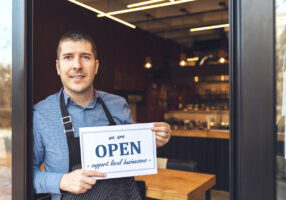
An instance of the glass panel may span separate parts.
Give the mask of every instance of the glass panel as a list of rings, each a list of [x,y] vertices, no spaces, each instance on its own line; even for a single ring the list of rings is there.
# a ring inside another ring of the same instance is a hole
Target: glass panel
[[[12,134],[11,127],[11,113],[12,103],[11,99],[12,91],[12,78],[11,74],[12,54],[12,1],[2,1],[0,9],[0,95],[0,158],[0,200],[7,200],[11,199],[11,167],[12,163],[11,158],[11,138]]]
[[[278,133],[277,138],[278,139],[277,144],[277,153],[276,157],[277,165],[277,171],[276,175],[277,181],[277,199],[279,200],[286,199],[286,162],[285,157],[286,159],[285,148],[285,123],[286,117],[285,119],[286,111],[286,67],[285,69],[286,63],[286,0],[277,0],[276,3],[276,56],[277,62],[276,66],[277,80],[277,102],[276,106],[277,114],[276,118],[277,120],[277,129]]]
[[[51,66],[46,66],[55,56],[55,49],[50,41],[57,41],[60,36],[59,32],[71,31],[67,28],[76,28],[84,32],[88,30],[96,38],[100,65],[99,71],[105,73],[99,73],[96,79],[95,88],[99,90],[108,90],[127,99],[132,112],[133,120],[139,123],[157,121],[167,121],[172,127],[172,139],[170,143],[158,150],[162,163],[162,167],[182,169],[216,175],[216,184],[211,193],[212,199],[229,200],[229,134],[229,93],[228,18],[228,1],[201,0],[168,7],[146,10],[142,12],[127,13],[116,17],[130,23],[134,23],[139,29],[135,31],[118,23],[109,21],[99,24],[95,14],[91,15],[91,10],[84,10],[79,7],[66,6],[71,2],[57,1],[34,1],[36,10],[34,18],[34,30],[41,30],[44,23],[47,31],[34,31],[33,36],[36,42],[34,50],[38,55],[33,57],[35,79],[33,81],[33,99],[35,103],[43,99],[53,91],[58,91],[59,82],[55,70],[51,70]],[[89,7],[105,12],[126,9],[126,0],[113,1],[103,0],[95,4],[94,1],[79,0],[72,2],[80,6]],[[44,160],[47,171],[48,162],[45,156]],[[46,84],[47,76],[51,84]],[[201,29],[195,31],[192,27]],[[100,41],[110,41],[108,44]],[[48,34],[49,40],[44,39]],[[46,13],[47,7],[51,9]],[[200,199],[204,199],[203,193]],[[65,22],[64,27],[61,21]],[[63,20],[53,20],[59,18]],[[169,161],[170,165],[165,164]]]

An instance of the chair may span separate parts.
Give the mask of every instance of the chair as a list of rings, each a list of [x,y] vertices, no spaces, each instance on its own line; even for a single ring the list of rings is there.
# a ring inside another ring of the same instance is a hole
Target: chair
[[[197,161],[189,160],[179,160],[175,159],[161,158],[157,158],[157,164],[158,168],[167,169],[172,169],[186,171],[193,172],[197,172],[198,170],[198,166]]]

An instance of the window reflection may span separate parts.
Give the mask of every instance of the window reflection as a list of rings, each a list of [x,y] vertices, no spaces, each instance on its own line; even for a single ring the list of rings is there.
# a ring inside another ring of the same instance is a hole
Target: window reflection
[[[7,200],[11,199],[11,167],[12,163],[11,154],[11,139],[12,133],[11,128],[12,100],[11,102],[12,88],[11,66],[12,62],[11,60],[12,54],[12,45],[11,41],[12,35],[12,1],[2,1],[0,9],[0,95],[0,158],[0,199],[4,199]]]

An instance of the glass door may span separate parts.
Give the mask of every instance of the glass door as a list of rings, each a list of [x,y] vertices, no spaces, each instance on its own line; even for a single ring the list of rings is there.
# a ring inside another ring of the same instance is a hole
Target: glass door
[[[230,107],[231,111],[230,117],[231,121],[230,126],[231,130],[230,141],[231,154],[230,158],[231,168],[231,200],[252,200],[254,199],[265,200],[275,199],[275,182],[274,177],[275,163],[273,158],[275,154],[274,147],[276,136],[273,132],[275,128],[274,91],[275,76],[274,63],[275,59],[274,54],[274,0],[232,0],[230,4],[230,44],[229,48],[231,64],[230,69],[231,93]],[[14,127],[17,134],[18,140],[23,142],[12,143],[16,149],[23,150],[22,159],[19,155],[15,160],[16,177],[21,179],[20,182],[24,184],[27,172],[25,169],[27,156],[32,156],[31,152],[26,152],[24,147],[29,147],[24,141],[28,138],[28,143],[33,136],[28,134],[32,124],[28,121],[28,128],[24,125],[26,121],[25,122],[21,115],[20,120],[15,116],[18,125]],[[16,77],[19,81],[15,87],[20,93],[14,95],[17,96],[24,115],[30,115],[23,110],[28,105],[28,112],[32,110],[29,102],[23,103],[23,97],[27,94],[28,98],[32,96],[25,86],[24,73],[23,76]],[[27,189],[21,185],[19,190],[15,190],[15,197],[12,199],[21,199],[22,192]],[[32,42],[24,37],[25,29],[20,25],[20,41]],[[32,74],[26,63],[23,68],[19,67],[19,71],[27,73],[27,78]],[[23,12],[20,17],[25,18],[25,13]],[[28,184],[28,190],[31,188],[33,184]],[[22,56],[27,49],[23,47],[24,51],[20,55]],[[22,164],[24,169],[18,169],[17,166],[22,166]],[[21,136],[21,127],[25,134]],[[31,37],[31,32],[28,32],[27,36]],[[42,28],[42,23],[38,26]],[[49,17],[54,18],[50,14]]]
[[[277,142],[276,165],[276,182],[277,200],[281,200],[286,198],[286,159],[285,148],[286,150],[285,141],[285,135],[286,111],[286,67],[285,69],[286,63],[286,4],[286,0],[277,0],[276,3],[276,56],[277,60],[276,65],[276,112],[277,134]]]
[[[270,200],[275,199],[275,147],[275,112],[275,64],[275,7],[274,0],[233,0],[231,6],[231,40],[230,44],[231,58],[231,65],[230,69],[231,79],[231,162],[231,200]]]
[[[0,100],[0,199],[11,200],[12,198],[12,146],[12,81],[12,1],[4,1],[0,8],[0,91],[1,95]]]

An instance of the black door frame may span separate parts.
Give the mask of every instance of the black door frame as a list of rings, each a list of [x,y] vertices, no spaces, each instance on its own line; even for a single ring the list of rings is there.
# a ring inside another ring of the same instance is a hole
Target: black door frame
[[[276,101],[275,54],[275,0],[234,0],[230,2],[230,53],[231,63],[230,67],[231,85],[231,98],[230,102],[231,112],[231,138],[230,146],[231,150],[230,165],[231,200],[267,200],[276,199],[275,170],[275,149],[276,144],[275,119],[276,114],[275,105]]]
[[[230,165],[231,200],[251,200],[255,199],[264,200],[276,199],[275,170],[275,150],[276,143],[275,124],[275,104],[276,100],[275,79],[275,4],[274,0],[230,0],[230,49],[230,57],[231,95],[230,106],[231,110]],[[13,0],[13,46],[12,81],[12,125],[12,196],[12,200],[32,199],[32,84],[32,49],[33,45],[32,28],[33,0]]]
[[[33,141],[32,132],[32,79],[32,45],[33,47],[32,38],[32,23],[33,25],[32,10],[33,0],[13,0],[12,3],[12,200],[28,200],[32,199],[32,168],[33,170],[32,161],[32,145]]]

